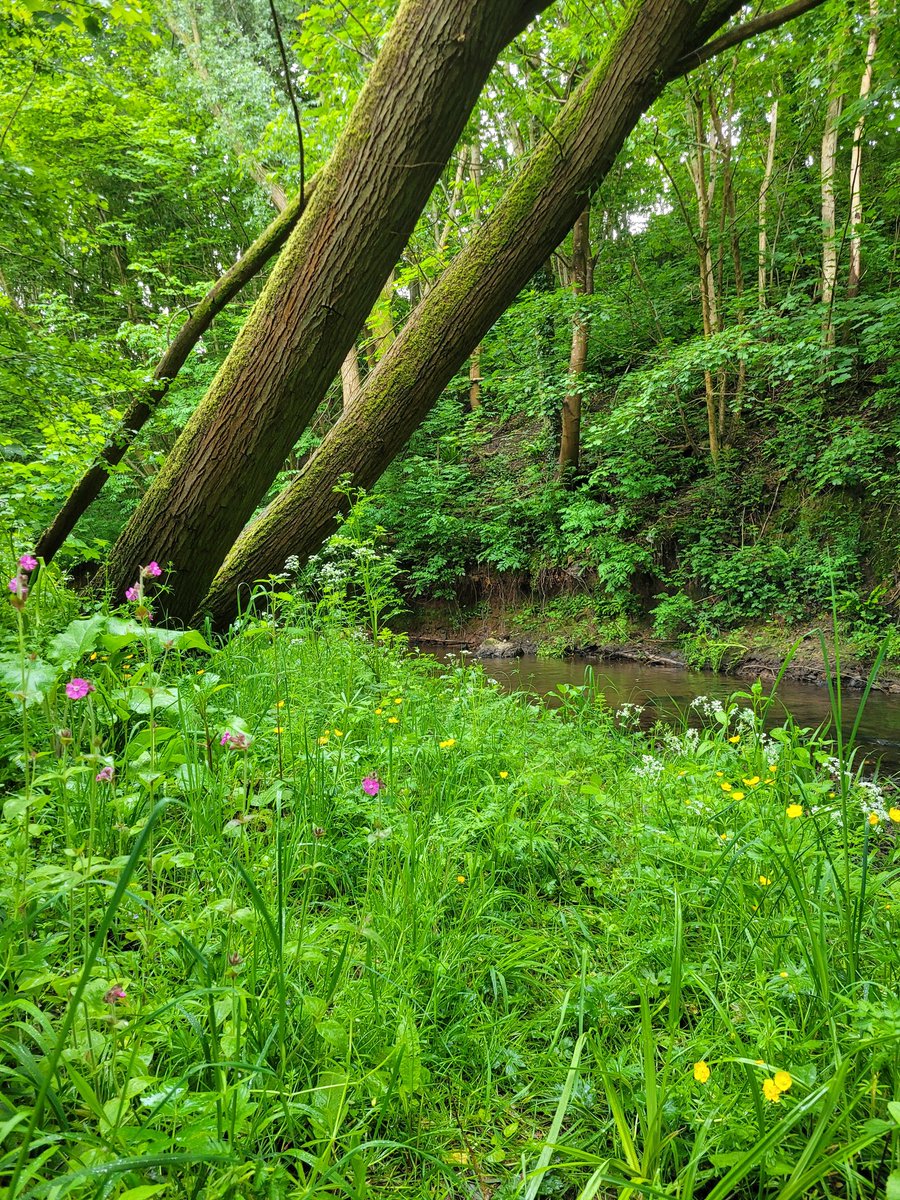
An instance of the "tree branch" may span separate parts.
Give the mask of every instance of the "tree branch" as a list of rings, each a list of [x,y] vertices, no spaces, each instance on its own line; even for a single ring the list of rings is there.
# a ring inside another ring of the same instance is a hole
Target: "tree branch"
[[[752,37],[776,28],[821,5],[825,0],[794,0],[794,2],[769,14],[764,14],[744,24],[740,25],[685,55],[675,64],[669,76],[670,80],[681,77],[697,67],[731,47],[738,45]]]

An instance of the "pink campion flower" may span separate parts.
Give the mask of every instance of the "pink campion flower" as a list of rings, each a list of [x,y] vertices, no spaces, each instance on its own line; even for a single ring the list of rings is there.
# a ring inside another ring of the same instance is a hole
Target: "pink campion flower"
[[[70,699],[75,700],[82,699],[95,690],[94,684],[87,680],[77,677],[75,677],[67,683],[65,688],[66,694]]]
[[[24,571],[30,572],[34,570],[38,567],[38,561],[30,554],[23,554],[19,560],[19,566]]]
[[[106,783],[111,782],[114,776],[115,770],[113,765],[106,765],[95,775],[95,781]]]
[[[114,985],[105,993],[103,999],[106,1004],[112,1006],[127,998],[126,993],[120,986]]]
[[[136,584],[126,589],[125,595],[127,600],[132,602],[141,599],[140,584]]]
[[[232,741],[233,735],[228,731],[224,732],[220,739],[220,745],[225,746]]]
[[[364,792],[369,796],[377,796],[383,785],[377,776],[367,776],[362,781],[361,785]]]
[[[157,578],[162,575],[162,571],[157,562],[152,561],[142,568],[142,575],[149,577]]]
[[[10,592],[14,593],[18,593],[20,585],[20,580],[18,576],[17,576],[10,579],[8,585]]]

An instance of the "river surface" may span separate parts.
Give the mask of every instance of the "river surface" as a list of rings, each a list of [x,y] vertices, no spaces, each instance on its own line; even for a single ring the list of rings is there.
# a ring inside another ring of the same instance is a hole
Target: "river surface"
[[[665,666],[652,666],[631,662],[593,661],[586,659],[554,660],[526,656],[516,659],[489,659],[481,661],[486,673],[507,690],[523,690],[538,694],[553,704],[560,684],[583,685],[588,667],[592,670],[596,686],[612,708],[627,703],[643,705],[642,724],[649,728],[656,719],[678,719],[698,695],[724,699],[736,691],[749,690],[752,680]],[[882,773],[900,773],[900,696],[872,692],[868,698],[857,739],[860,752],[879,761]],[[813,730],[831,721],[827,688],[782,680],[767,719],[768,728],[781,724],[788,712],[799,727]],[[844,736],[850,735],[862,693],[857,691],[842,691]],[[445,662],[458,656],[454,653],[439,652],[422,645],[422,650]],[[771,685],[764,684],[764,695],[769,693]]]

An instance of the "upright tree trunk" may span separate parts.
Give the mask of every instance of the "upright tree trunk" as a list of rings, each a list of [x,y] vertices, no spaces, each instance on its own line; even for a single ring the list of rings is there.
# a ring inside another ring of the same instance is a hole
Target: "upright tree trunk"
[[[331,383],[402,250],[458,138],[499,50],[550,0],[404,0],[331,159],[319,174],[318,186],[261,295],[207,393],[116,544],[99,582],[121,597],[141,563],[154,558],[171,571],[165,605],[169,619],[186,619],[196,608],[226,552],[264,494]]]
[[[572,226],[584,206],[584,195],[603,178],[643,110],[659,95],[679,59],[697,42],[699,28],[704,38],[739,5],[720,9],[714,21],[702,22],[703,0],[640,0],[626,11],[601,60],[558,114],[551,130],[527,161],[493,214],[414,312],[385,357],[368,378],[351,419],[340,418],[298,477],[238,539],[199,610],[223,625],[234,615],[239,587],[280,569],[290,553],[306,559],[332,530],[343,501],[333,493],[335,485],[348,472],[357,486],[370,486],[399,451],[471,351]]]
[[[718,308],[712,262],[710,235],[710,217],[716,182],[716,164],[715,149],[706,139],[702,97],[696,93],[691,96],[690,107],[694,131],[695,151],[689,165],[697,201],[698,217],[697,247],[699,264],[701,311],[705,338],[710,338],[718,329]],[[720,447],[720,425],[716,391],[711,370],[704,370],[704,385],[710,455],[714,463],[718,462]],[[707,152],[709,152],[709,166],[707,170]]]
[[[469,407],[473,411],[481,408],[481,386],[482,382],[481,367],[481,360],[482,346],[480,342],[473,350],[470,361],[469,378]]]
[[[576,311],[573,320],[572,339],[568,375],[568,390],[563,402],[559,459],[559,472],[561,476],[578,470],[580,459],[582,396],[581,385],[588,351],[589,323],[584,311]],[[571,276],[573,293],[577,297],[592,294],[591,248],[590,243],[590,204],[589,202],[574,224]]]
[[[865,110],[862,106],[854,131],[851,156],[850,185],[850,222],[848,297],[854,297],[858,294],[861,275],[861,232],[863,217],[861,179],[863,138],[865,122]],[[870,25],[865,64],[860,86],[860,99],[864,104],[871,91],[873,72],[873,65],[877,47],[877,33],[878,9],[877,0],[870,0]]]
[[[763,180],[759,191],[758,208],[758,226],[757,283],[758,307],[763,310],[767,304],[768,257],[767,234],[767,210],[768,194],[771,183],[774,167],[777,132],[778,106],[779,102],[775,99],[770,113],[768,141]]]
[[[344,411],[350,409],[355,402],[361,389],[361,384],[358,357],[355,343],[350,349],[341,365],[342,403]]]
[[[823,334],[826,345],[832,345],[834,340],[832,313],[837,274],[836,216],[834,178],[838,139],[838,126],[844,98],[833,83],[829,99],[821,150],[821,180],[823,255],[822,276]]]
[[[302,203],[299,195],[294,198],[239,259],[213,286],[203,299],[195,306],[155,368],[153,375],[154,382],[143,397],[132,401],[121,420],[117,433],[101,451],[100,460],[87,469],[37,543],[34,554],[46,562],[51,561],[82,516],[100,493],[113,468],[119,463],[165,395],[192,350],[214,319],[240,291],[282,247],[299,219],[315,187],[315,179],[307,183]]]

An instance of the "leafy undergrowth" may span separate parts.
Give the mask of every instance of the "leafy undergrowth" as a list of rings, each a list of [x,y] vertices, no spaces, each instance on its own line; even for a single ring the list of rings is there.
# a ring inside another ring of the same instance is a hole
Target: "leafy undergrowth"
[[[558,710],[496,690],[477,666],[441,671],[391,637],[367,638],[338,620],[294,604],[277,622],[247,622],[218,649],[127,616],[94,614],[52,636],[22,606],[19,650],[4,659],[3,743],[8,761],[0,845],[3,986],[0,1025],[0,1179],[14,1197],[536,1197],[876,1197],[895,1186],[900,1108],[898,956],[900,798],[889,783],[861,779],[848,752],[789,727],[763,734],[761,691],[698,705],[702,727],[640,731],[629,708],[612,713],[590,687],[565,689]]]

